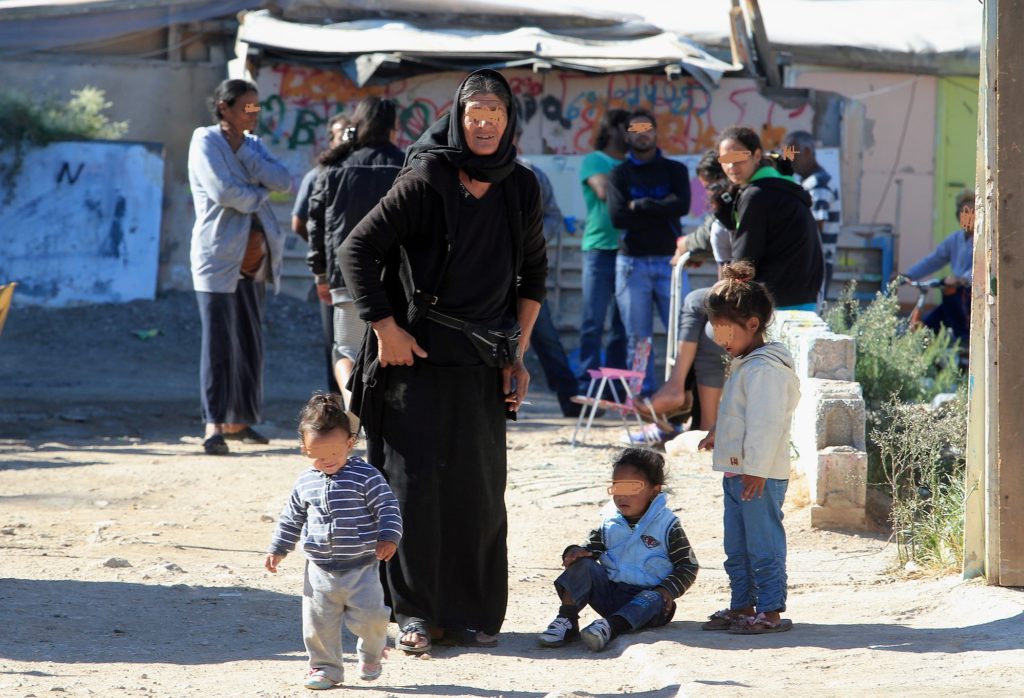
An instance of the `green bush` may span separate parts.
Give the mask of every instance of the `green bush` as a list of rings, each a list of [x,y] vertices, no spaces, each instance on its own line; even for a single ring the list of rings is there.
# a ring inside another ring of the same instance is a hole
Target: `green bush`
[[[867,409],[875,412],[895,395],[903,402],[917,402],[930,400],[937,394],[955,391],[962,378],[956,365],[956,354],[953,337],[945,327],[935,334],[926,328],[911,330],[906,318],[901,317],[895,282],[886,293],[879,292],[873,301],[864,306],[853,298],[854,285],[850,283],[844,290],[842,297],[827,311],[825,319],[832,331],[853,336],[856,342],[856,380],[861,384]]]
[[[102,90],[87,85],[80,90],[71,92],[72,98],[64,102],[52,97],[35,100],[20,92],[8,90],[0,92],[0,182],[7,193],[3,203],[9,203],[13,199],[14,187],[22,168],[26,147],[42,146],[54,141],[75,140],[119,139],[127,131],[128,123],[111,121],[103,112],[111,106]],[[1,157],[9,151],[11,157]]]
[[[871,431],[871,438],[877,443],[893,500],[891,518],[901,564],[912,560],[924,566],[942,569],[960,569],[963,563],[964,508],[967,493],[965,487],[965,455],[967,436],[967,402],[965,390],[960,390],[954,399],[933,410],[919,404],[905,404],[894,398],[883,405],[880,411],[881,426]]]

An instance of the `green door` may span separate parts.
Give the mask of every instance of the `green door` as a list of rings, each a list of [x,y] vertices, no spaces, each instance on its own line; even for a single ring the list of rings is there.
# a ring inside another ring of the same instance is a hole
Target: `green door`
[[[975,188],[975,175],[979,81],[977,77],[945,77],[938,80],[936,120],[935,201],[936,209],[933,213],[933,239],[936,244],[960,226],[955,213],[955,201],[961,190]]]

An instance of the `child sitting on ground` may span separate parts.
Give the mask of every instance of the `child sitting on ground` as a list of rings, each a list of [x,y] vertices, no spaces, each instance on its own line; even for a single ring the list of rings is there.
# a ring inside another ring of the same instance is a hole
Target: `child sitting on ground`
[[[312,460],[312,467],[299,476],[281,516],[264,566],[276,574],[278,564],[295,546],[305,525],[303,548],[306,557],[302,610],[304,644],[309,655],[309,672],[303,686],[315,690],[328,689],[343,682],[341,630],[343,620],[359,639],[356,647],[360,660],[360,678],[371,681],[380,675],[391,610],[385,605],[378,561],[392,558],[402,534],[402,521],[398,501],[377,469],[350,453],[355,443],[356,419],[345,412],[338,394],[315,394],[301,412],[299,430],[302,453]]]
[[[624,451],[613,466],[611,486],[607,488],[613,499],[602,511],[603,523],[592,531],[585,546],[571,545],[562,554],[563,573],[553,582],[562,604],[556,617],[538,638],[543,647],[558,647],[581,637],[592,652],[602,650],[617,636],[628,631],[665,625],[673,618],[676,600],[693,584],[698,570],[698,563],[678,519],[667,507],[667,497],[661,491],[665,478],[663,457],[650,450],[631,448]],[[578,624],[579,611],[589,605],[602,616],[580,632]]]
[[[788,631],[793,624],[779,615],[787,606],[786,543],[782,507],[788,485],[791,419],[799,398],[799,381],[793,369],[794,361],[784,346],[777,342],[765,343],[764,334],[773,316],[773,299],[763,284],[753,281],[755,270],[749,263],[741,262],[724,266],[722,279],[707,294],[705,304],[717,343],[734,358],[724,388],[715,427],[699,445],[702,449],[713,448],[713,470],[723,472],[725,568],[730,579],[731,595],[730,608],[713,613],[702,627],[706,630],[725,630],[737,634],[757,634]]]

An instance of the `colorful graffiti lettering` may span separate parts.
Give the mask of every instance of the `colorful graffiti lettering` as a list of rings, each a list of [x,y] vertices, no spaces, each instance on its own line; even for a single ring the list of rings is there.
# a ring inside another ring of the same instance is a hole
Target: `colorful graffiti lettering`
[[[735,124],[745,124],[759,130],[766,148],[776,148],[787,131],[811,128],[812,112],[806,105],[792,110],[779,107],[761,95],[752,79],[727,79],[712,93],[690,78],[671,80],[657,75],[627,74],[601,77],[555,72],[538,76],[532,72],[512,70],[505,73],[517,101],[524,130],[521,145],[524,152],[572,155],[589,152],[601,117],[609,108],[650,109],[657,118],[659,146],[668,154],[696,153],[714,147],[718,131]],[[335,113],[350,113],[364,96],[376,95],[394,98],[399,106],[397,140],[400,147],[408,146],[434,121],[450,109],[451,96],[464,75],[460,73],[439,73],[400,80],[384,85],[358,87],[343,72],[277,63],[262,71],[257,82],[263,97],[260,132],[300,174],[327,144],[326,121]]]

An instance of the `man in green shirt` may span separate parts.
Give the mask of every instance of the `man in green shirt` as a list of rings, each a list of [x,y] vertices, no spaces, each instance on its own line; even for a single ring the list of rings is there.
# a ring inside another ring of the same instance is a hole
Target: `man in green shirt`
[[[615,300],[615,264],[620,242],[620,232],[611,222],[606,201],[606,190],[609,172],[624,160],[627,148],[625,136],[629,113],[621,109],[609,109],[601,119],[595,141],[595,150],[584,158],[581,165],[580,176],[587,213],[582,243],[583,261],[583,304],[580,343],[581,386],[586,386],[589,381],[588,370],[603,366],[626,369],[626,334]],[[601,361],[601,341],[609,304],[612,309],[611,334],[605,349],[605,362]]]

